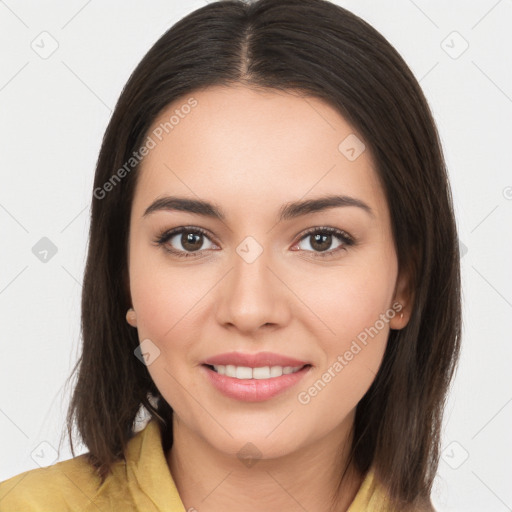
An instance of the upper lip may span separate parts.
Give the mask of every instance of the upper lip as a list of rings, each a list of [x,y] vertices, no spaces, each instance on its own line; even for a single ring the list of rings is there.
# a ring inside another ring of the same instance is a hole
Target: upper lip
[[[266,366],[301,367],[309,363],[290,357],[270,352],[261,352],[252,354],[237,352],[231,352],[216,355],[205,360],[203,364],[212,365],[229,365],[249,367],[253,368]]]

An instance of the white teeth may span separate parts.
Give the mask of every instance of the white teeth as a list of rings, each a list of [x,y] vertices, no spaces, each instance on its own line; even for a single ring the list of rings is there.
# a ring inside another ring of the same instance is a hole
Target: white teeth
[[[251,379],[252,377],[252,369],[248,367],[244,367],[240,366],[236,368],[236,375],[235,375],[237,379]]]
[[[271,373],[269,367],[256,367],[258,368],[253,368],[252,373],[253,378],[256,379],[267,379],[271,377]]]
[[[285,366],[287,367],[277,366],[268,367],[268,366],[255,368],[230,365],[213,365],[214,370],[220,374],[243,380],[248,379],[267,379],[297,372],[302,366],[295,367]]]
[[[270,366],[270,377],[278,377],[283,375],[283,367],[276,366],[272,366],[271,368]]]

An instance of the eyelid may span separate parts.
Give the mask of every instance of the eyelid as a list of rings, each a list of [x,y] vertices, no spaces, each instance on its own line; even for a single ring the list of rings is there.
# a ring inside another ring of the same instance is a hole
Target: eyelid
[[[328,226],[318,226],[309,228],[300,234],[299,241],[311,234],[316,233],[327,233],[346,239],[347,243],[355,243],[355,238],[347,232],[345,230]]]

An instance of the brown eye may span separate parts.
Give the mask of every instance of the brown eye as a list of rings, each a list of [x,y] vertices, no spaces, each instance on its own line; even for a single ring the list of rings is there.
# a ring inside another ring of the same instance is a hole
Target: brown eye
[[[196,251],[200,249],[203,244],[203,235],[195,233],[187,232],[182,232],[181,237],[179,240],[183,248],[187,251]]]
[[[204,247],[205,241],[208,240],[212,244],[209,238],[204,231],[199,228],[184,228],[182,227],[162,233],[155,241],[157,245],[161,245],[167,251],[177,256],[184,257],[197,256],[193,253],[199,253],[212,247],[210,246]]]
[[[309,237],[312,241],[310,245],[315,251],[317,250],[322,252],[329,249],[332,243],[333,239],[333,235],[329,234],[316,234],[314,235],[309,235]]]
[[[333,228],[312,228],[303,235],[298,245],[299,246],[302,241],[309,241],[305,248],[301,248],[308,252],[312,252],[321,257],[333,255],[333,254],[345,249],[349,246],[354,245],[354,239],[349,235],[343,231]],[[338,243],[333,248],[332,243]],[[311,250],[307,249],[308,244]]]

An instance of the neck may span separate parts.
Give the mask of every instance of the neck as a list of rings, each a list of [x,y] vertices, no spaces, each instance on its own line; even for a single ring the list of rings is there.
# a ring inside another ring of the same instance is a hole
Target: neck
[[[243,510],[247,512],[265,511],[270,512],[286,510],[293,511],[345,512],[352,502],[364,478],[350,465],[340,485],[340,480],[348,460],[348,454],[351,443],[351,429],[353,417],[323,438],[299,449],[295,452],[271,459],[259,458],[241,460],[236,456],[229,455],[216,449],[187,427],[173,415],[173,445],[167,456],[167,461],[185,509],[206,512],[222,510],[226,512]]]

